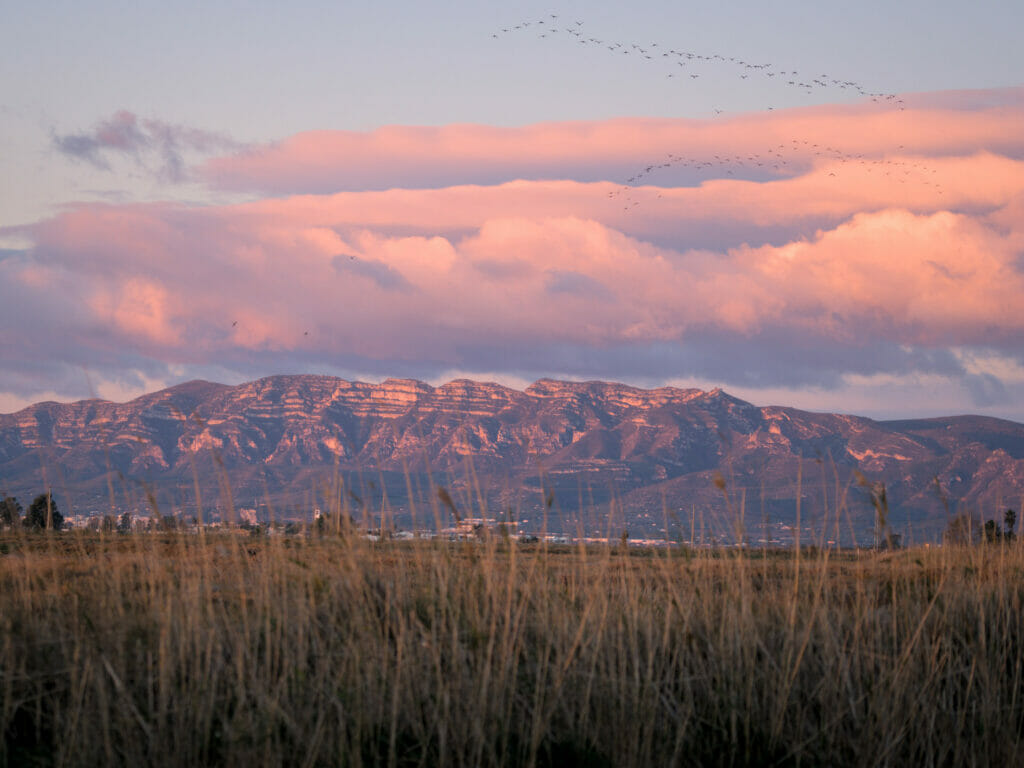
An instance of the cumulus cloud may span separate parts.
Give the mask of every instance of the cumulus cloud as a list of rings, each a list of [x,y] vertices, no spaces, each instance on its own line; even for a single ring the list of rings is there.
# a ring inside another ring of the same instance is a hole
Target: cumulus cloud
[[[33,245],[0,258],[0,339],[20,358],[48,366],[87,364],[103,371],[143,371],[149,380],[171,380],[217,369],[223,381],[285,370],[437,377],[452,369],[520,379],[544,375],[623,379],[646,384],[698,379],[754,392],[790,390],[911,392],[915,381],[938,378],[972,407],[998,410],[1021,401],[1024,317],[1015,307],[1024,290],[1024,139],[1018,130],[1023,100],[1001,94],[998,101],[963,110],[913,102],[899,113],[871,107],[824,108],[737,119],[711,127],[691,121],[615,121],[487,130],[474,126],[301,137],[256,152],[222,156],[203,170],[215,182],[277,192],[315,189],[322,177],[330,193],[293,195],[232,205],[96,204],[74,206],[17,233]],[[697,169],[703,178],[673,184],[654,175],[677,172],[675,159],[626,185],[608,179],[609,169],[632,168],[643,153],[657,154],[675,141],[712,155]],[[84,158],[152,151],[157,133],[143,122],[126,118],[77,148]],[[754,146],[769,141],[785,170],[757,171]],[[17,392],[18,382],[0,379],[0,392]]]
[[[570,270],[548,270],[546,277],[546,290],[555,297],[559,294],[567,294],[586,297],[597,300],[614,298],[612,292],[599,281],[583,273]]]
[[[247,206],[221,210],[187,209],[170,206],[88,206],[61,215],[36,229],[37,249],[7,280],[26,296],[68,289],[69,306],[90,326],[104,328],[113,343],[156,356],[210,363],[231,347],[257,351],[309,349],[327,357],[353,355],[384,361],[417,358],[448,366],[471,366],[460,350],[510,341],[528,346],[647,344],[656,342],[699,347],[703,338],[714,337],[720,349],[769,342],[768,349],[799,355],[820,345],[846,349],[851,371],[859,354],[880,355],[878,345],[922,349],[981,344],[1015,350],[1024,331],[1024,317],[1012,311],[1024,281],[1015,265],[1021,232],[1003,232],[979,220],[947,212],[920,215],[897,209],[858,214],[813,238],[779,245],[743,246],[718,252],[667,250],[598,222],[577,217],[490,219],[465,237],[386,236],[367,229],[341,234],[326,227],[251,216]],[[831,359],[811,359],[809,366],[844,371],[840,354]]]
[[[374,282],[379,289],[397,291],[404,291],[411,288],[410,283],[404,278],[402,274],[385,263],[378,261],[367,260],[353,255],[340,254],[335,256],[331,262],[337,271],[355,276],[368,278]]]
[[[150,168],[165,181],[180,182],[187,178],[186,156],[193,153],[204,154],[237,150],[239,144],[222,134],[148,118],[141,119],[130,111],[122,110],[99,122],[91,131],[52,135],[52,146],[65,156],[86,162],[101,170],[111,170],[111,159],[118,157],[128,158],[137,164]]]

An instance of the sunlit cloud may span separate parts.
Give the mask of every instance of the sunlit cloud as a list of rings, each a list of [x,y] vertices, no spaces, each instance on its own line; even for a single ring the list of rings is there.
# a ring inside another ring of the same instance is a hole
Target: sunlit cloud
[[[173,381],[216,369],[231,378],[301,371],[413,376],[436,382],[452,371],[518,383],[539,376],[618,379],[648,385],[684,380],[719,383],[748,395],[805,392],[811,403],[842,395],[858,404],[870,391],[913,407],[913,389],[935,378],[949,403],[1009,413],[1024,388],[1024,315],[1015,310],[1024,289],[1024,133],[1024,91],[1003,91],[969,109],[935,98],[908,97],[906,110],[887,110],[874,104],[781,111],[717,121],[639,120],[549,124],[507,129],[467,126],[301,134],[274,146],[218,156],[199,170],[214,185],[281,195],[236,205],[82,204],[19,231],[32,245],[0,257],[0,339],[63,383],[75,365],[87,365],[112,381],[127,370],[139,381]],[[88,159],[151,151],[159,132],[132,116],[110,121],[67,150]],[[0,392],[23,397],[28,377],[0,373]]]
[[[280,195],[374,189],[447,187],[462,184],[490,185],[517,179],[625,180],[640,175],[665,187],[732,175],[762,179],[793,176],[824,162],[843,161],[852,168],[859,160],[889,161],[903,154],[904,159],[967,154],[982,150],[1024,159],[1024,138],[1019,129],[1024,110],[1024,88],[960,95],[976,104],[972,110],[949,105],[957,99],[932,96],[909,97],[910,107],[899,111],[874,103],[751,113],[710,120],[628,118],[604,121],[547,123],[511,128],[467,124],[435,127],[386,126],[372,131],[308,131],[269,145],[249,147],[237,153],[208,159],[200,173],[212,183],[224,189]]]

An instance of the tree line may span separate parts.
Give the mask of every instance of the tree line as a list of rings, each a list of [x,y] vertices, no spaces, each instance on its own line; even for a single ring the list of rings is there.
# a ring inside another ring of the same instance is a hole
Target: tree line
[[[943,537],[946,543],[960,545],[968,545],[981,543],[1012,542],[1017,538],[1015,530],[1017,519],[1017,515],[1014,509],[1007,509],[1003,516],[1002,527],[997,519],[990,519],[982,523],[981,518],[974,514],[967,512],[963,512],[950,519]]]
[[[36,530],[59,530],[63,527],[64,518],[50,492],[46,492],[35,497],[28,509],[22,517],[24,510],[16,498],[4,495],[0,502],[0,527],[14,527],[20,524],[26,528]]]

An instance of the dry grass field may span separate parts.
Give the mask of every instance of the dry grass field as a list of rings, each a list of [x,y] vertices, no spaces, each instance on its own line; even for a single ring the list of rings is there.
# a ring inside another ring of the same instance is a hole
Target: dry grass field
[[[1024,549],[1009,545],[905,550],[887,553],[654,550],[514,544],[497,538],[477,542],[367,541],[357,537],[255,537],[231,534],[8,533],[0,540],[0,762],[12,765],[385,765],[406,766],[589,765],[1019,765],[1024,733]]]

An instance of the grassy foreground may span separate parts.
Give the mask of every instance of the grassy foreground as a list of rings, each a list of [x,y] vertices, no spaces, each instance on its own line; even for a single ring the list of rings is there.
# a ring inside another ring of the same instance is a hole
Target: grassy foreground
[[[919,550],[882,554],[745,554],[510,546],[497,540],[461,544],[201,535],[5,534],[0,549],[0,763],[59,765],[755,765],[1011,765],[1024,748],[1024,552],[1017,546]]]

